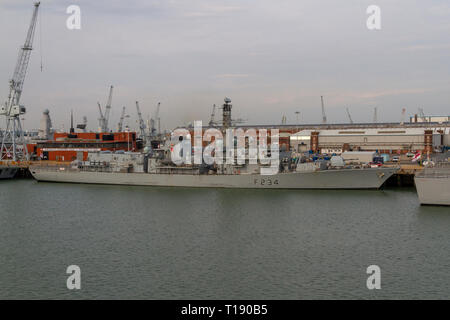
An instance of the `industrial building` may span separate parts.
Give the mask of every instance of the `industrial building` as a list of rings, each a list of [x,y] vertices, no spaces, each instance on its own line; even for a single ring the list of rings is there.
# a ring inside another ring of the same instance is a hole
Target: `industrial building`
[[[222,107],[223,112],[222,120],[215,120],[215,114],[216,106],[214,106],[209,125],[203,131],[209,128],[240,128],[246,131],[252,129],[258,134],[261,129],[269,130],[268,135],[270,141],[270,129],[277,129],[279,133],[279,145],[281,150],[291,150],[301,152],[308,152],[330,154],[335,153],[339,154],[345,151],[377,151],[381,153],[405,153],[419,151],[427,153],[438,152],[450,148],[450,116],[425,116],[420,108],[420,116],[416,115],[410,118],[410,122],[391,122],[379,123],[375,121],[371,123],[353,123],[349,115],[350,123],[327,123],[323,102],[323,97],[321,97],[323,120],[321,124],[286,124],[283,120],[281,125],[240,125],[240,121],[233,121],[231,115],[231,99],[225,97],[225,103]],[[191,136],[194,128],[190,127]]]
[[[138,146],[135,132],[105,133],[96,133],[88,132],[86,133],[53,133],[53,140],[38,141],[32,144],[28,144],[29,153],[34,155],[38,158],[42,160],[61,161],[86,160],[89,152],[108,151],[114,152],[119,150],[128,151],[134,151],[143,146]]]
[[[290,136],[290,147],[294,150],[302,152],[311,150],[318,153],[339,153],[350,150],[375,151],[386,153],[404,153],[417,151],[428,152],[433,152],[441,150],[450,145],[450,127],[424,127],[408,128],[402,127],[380,128],[353,128],[333,129],[311,130],[302,130]]]
[[[415,115],[410,117],[410,123],[450,123],[450,116],[437,116],[435,115],[431,116],[427,115],[429,116],[422,115],[424,116],[418,116],[417,114]]]

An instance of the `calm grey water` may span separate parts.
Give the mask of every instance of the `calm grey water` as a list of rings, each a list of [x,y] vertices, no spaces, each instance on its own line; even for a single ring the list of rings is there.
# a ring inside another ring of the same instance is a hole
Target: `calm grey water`
[[[37,183],[31,180],[0,181],[0,298],[58,298],[67,299],[102,298],[189,299],[298,299],[355,298],[359,299],[450,298],[450,209],[443,207],[420,207],[414,189],[391,189],[380,191],[325,191],[182,189]],[[66,288],[66,267],[73,264],[81,267],[82,290],[72,292]],[[373,264],[381,267],[381,290],[368,290],[366,286],[366,267]]]

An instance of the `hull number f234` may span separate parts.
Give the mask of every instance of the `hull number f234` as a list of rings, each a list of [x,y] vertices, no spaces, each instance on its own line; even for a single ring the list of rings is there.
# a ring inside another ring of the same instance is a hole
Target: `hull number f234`
[[[264,185],[268,186],[275,185],[279,185],[279,181],[278,179],[266,178],[263,178],[259,179],[254,179],[254,185]]]

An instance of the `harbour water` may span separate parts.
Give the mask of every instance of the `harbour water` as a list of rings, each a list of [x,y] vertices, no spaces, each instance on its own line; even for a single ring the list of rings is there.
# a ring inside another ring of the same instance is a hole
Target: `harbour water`
[[[450,209],[445,207],[420,206],[414,188],[400,188],[371,191],[246,190],[165,188],[39,183],[32,180],[0,181],[0,298],[101,299],[113,298],[176,299],[373,299],[425,298],[450,299]],[[81,267],[81,290],[68,290],[66,269],[70,264]],[[381,269],[381,290],[368,290],[366,267],[377,264]]]

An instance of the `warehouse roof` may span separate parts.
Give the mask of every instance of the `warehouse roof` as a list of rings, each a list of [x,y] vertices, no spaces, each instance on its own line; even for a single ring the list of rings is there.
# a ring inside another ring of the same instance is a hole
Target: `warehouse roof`
[[[439,134],[436,128],[432,129],[432,128],[423,127],[421,128],[378,128],[356,129],[341,129],[319,130],[303,130],[296,133],[291,136],[310,136],[312,131],[318,131],[320,136],[356,136],[361,135],[368,136],[370,135],[375,136],[379,135],[388,136],[411,135],[423,135],[425,130],[433,130],[433,134]],[[444,133],[449,134],[448,128]]]

